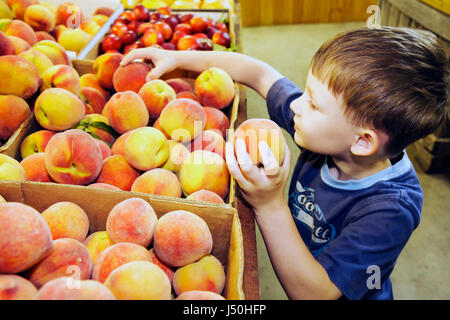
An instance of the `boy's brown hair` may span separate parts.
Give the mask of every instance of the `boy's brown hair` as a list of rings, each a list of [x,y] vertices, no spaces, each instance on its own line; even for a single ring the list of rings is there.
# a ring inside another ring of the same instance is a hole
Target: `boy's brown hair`
[[[448,118],[448,107],[450,98],[448,57],[440,46],[437,38],[432,32],[404,28],[382,27],[374,29],[358,29],[340,34],[323,44],[313,57],[311,68],[313,75],[325,83],[336,97],[341,95],[346,106],[345,113],[354,124],[363,126],[368,125],[386,133],[390,137],[385,149],[386,156],[395,156],[411,143],[435,131],[443,121]]]

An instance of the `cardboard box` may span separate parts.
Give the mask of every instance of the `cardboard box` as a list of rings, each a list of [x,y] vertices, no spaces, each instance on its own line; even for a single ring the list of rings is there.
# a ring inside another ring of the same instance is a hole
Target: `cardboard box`
[[[19,127],[14,133],[0,148],[0,153],[7,155],[14,158],[18,160],[20,159],[20,147],[23,140],[27,135],[36,130],[37,124],[34,117],[34,113],[32,111],[29,116]]]
[[[185,210],[193,212],[205,220],[211,231],[213,239],[213,247],[212,254],[220,260],[226,270],[226,282],[223,294],[227,299],[240,300],[245,298],[242,287],[243,267],[244,268],[242,234],[236,209],[227,204],[208,204],[199,202],[151,195],[139,193],[100,189],[88,187],[50,183],[7,181],[0,181],[0,194],[9,202],[20,202],[30,206],[41,212],[56,202],[65,201],[72,201],[84,209],[89,218],[90,224],[89,233],[106,230],[106,219],[111,209],[119,202],[134,197],[138,197],[148,202],[154,209],[158,217],[175,210]]]
[[[420,0],[420,1],[425,3],[434,8],[448,15],[450,15],[450,1],[446,0]]]

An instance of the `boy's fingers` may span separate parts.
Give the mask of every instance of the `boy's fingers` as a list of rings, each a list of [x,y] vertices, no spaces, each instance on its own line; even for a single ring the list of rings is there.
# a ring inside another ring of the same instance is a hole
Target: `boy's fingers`
[[[259,172],[257,169],[256,165],[252,163],[252,161],[247,151],[246,145],[243,139],[237,139],[236,142],[236,154],[239,166],[244,175],[245,175],[250,182],[254,182],[258,180]]]
[[[265,141],[261,141],[258,145],[259,152],[261,157],[262,163],[264,167],[264,173],[268,176],[275,176],[279,174],[280,166],[279,168],[278,162],[275,158],[270,148],[266,142]]]
[[[161,64],[157,65],[148,73],[146,77],[146,81],[149,81],[155,79],[159,79],[166,71],[166,66],[165,66]]]
[[[227,142],[225,146],[225,152],[226,162],[229,170],[231,174],[243,190],[248,190],[249,188],[249,184],[248,182],[243,175],[240,169],[234,154],[234,148],[232,144],[233,143]]]
[[[120,65],[123,66],[137,59],[145,59],[143,58],[151,59],[151,57],[149,57],[149,48],[142,48],[140,49],[135,49],[126,54],[121,61]]]

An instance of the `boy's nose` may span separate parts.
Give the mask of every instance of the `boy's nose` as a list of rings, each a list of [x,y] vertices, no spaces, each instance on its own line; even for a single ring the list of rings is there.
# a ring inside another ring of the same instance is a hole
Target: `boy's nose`
[[[290,107],[293,112],[297,115],[299,115],[301,114],[302,106],[304,103],[302,97],[300,97],[291,102]]]

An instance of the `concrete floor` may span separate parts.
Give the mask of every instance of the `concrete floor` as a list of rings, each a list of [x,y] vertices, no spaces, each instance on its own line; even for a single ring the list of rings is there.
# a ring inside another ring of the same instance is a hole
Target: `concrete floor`
[[[398,259],[397,265],[391,276],[395,299],[450,299],[450,256],[449,252],[450,242],[450,233],[448,229],[450,225],[450,174],[444,175],[427,175],[415,165],[424,193],[424,203],[421,223],[411,237]],[[331,24],[312,24],[250,27],[242,28],[243,53],[258,58],[270,64],[301,87],[304,88],[310,61],[314,53],[323,42],[338,33],[365,25],[362,23],[336,23]],[[257,227],[257,242],[261,299],[274,300],[282,300],[287,298],[273,270],[261,236]],[[267,108],[263,99],[251,89],[247,89],[247,118],[268,118]],[[298,149],[292,139],[286,134],[292,154],[291,171],[299,154]]]

